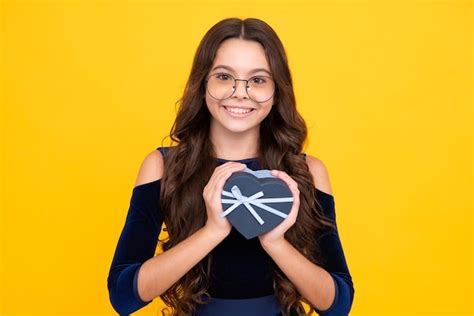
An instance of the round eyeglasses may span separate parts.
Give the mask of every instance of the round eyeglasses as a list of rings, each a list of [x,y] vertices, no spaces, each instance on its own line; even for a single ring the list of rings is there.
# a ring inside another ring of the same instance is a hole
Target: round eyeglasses
[[[218,100],[222,100],[230,98],[235,93],[236,89],[237,81],[244,81],[245,83],[246,91],[249,98],[256,102],[261,103],[269,100],[274,95],[275,85],[273,79],[268,76],[253,76],[247,80],[241,79],[235,79],[232,75],[224,73],[217,73],[207,77],[205,82],[207,90],[211,97]]]

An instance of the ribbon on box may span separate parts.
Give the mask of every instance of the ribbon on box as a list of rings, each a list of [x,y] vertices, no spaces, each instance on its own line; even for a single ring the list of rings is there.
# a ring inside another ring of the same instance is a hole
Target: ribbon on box
[[[259,199],[265,194],[261,191],[256,193],[249,197],[242,195],[241,191],[237,185],[235,185],[231,188],[231,192],[226,191],[222,191],[222,195],[233,198],[235,199],[222,199],[222,204],[233,204],[223,212],[220,216],[223,217],[229,214],[234,210],[240,205],[243,204],[260,225],[264,224],[263,220],[258,214],[252,206],[252,204],[264,210],[283,218],[286,218],[288,215],[280,211],[269,206],[263,203],[271,203],[292,202],[294,197],[278,198],[267,198]]]

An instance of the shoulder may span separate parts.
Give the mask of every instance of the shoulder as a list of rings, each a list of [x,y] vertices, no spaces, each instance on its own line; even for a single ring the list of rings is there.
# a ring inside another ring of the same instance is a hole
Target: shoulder
[[[328,171],[325,165],[320,159],[313,156],[306,154],[306,160],[309,170],[313,177],[315,187],[319,190],[328,194],[332,194],[331,183],[330,185],[329,175]]]
[[[156,149],[146,155],[141,164],[135,183],[135,187],[139,185],[147,183],[161,179],[163,172],[163,156],[159,150]]]

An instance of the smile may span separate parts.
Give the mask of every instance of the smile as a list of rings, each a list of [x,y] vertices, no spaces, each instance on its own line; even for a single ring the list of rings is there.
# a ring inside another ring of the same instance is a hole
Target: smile
[[[224,106],[225,110],[230,114],[234,117],[245,117],[249,114],[254,111],[254,109],[242,108],[234,107],[230,107]]]

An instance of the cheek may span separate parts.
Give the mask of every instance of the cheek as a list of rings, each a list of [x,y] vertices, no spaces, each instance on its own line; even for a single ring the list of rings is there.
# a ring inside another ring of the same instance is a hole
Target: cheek
[[[271,99],[264,103],[266,104],[262,104],[262,109],[266,114],[267,115],[271,112],[273,105],[273,98]]]
[[[206,105],[208,109],[211,113],[217,110],[217,109],[219,105],[216,100],[215,100],[207,95],[207,93],[206,92],[205,101]]]

